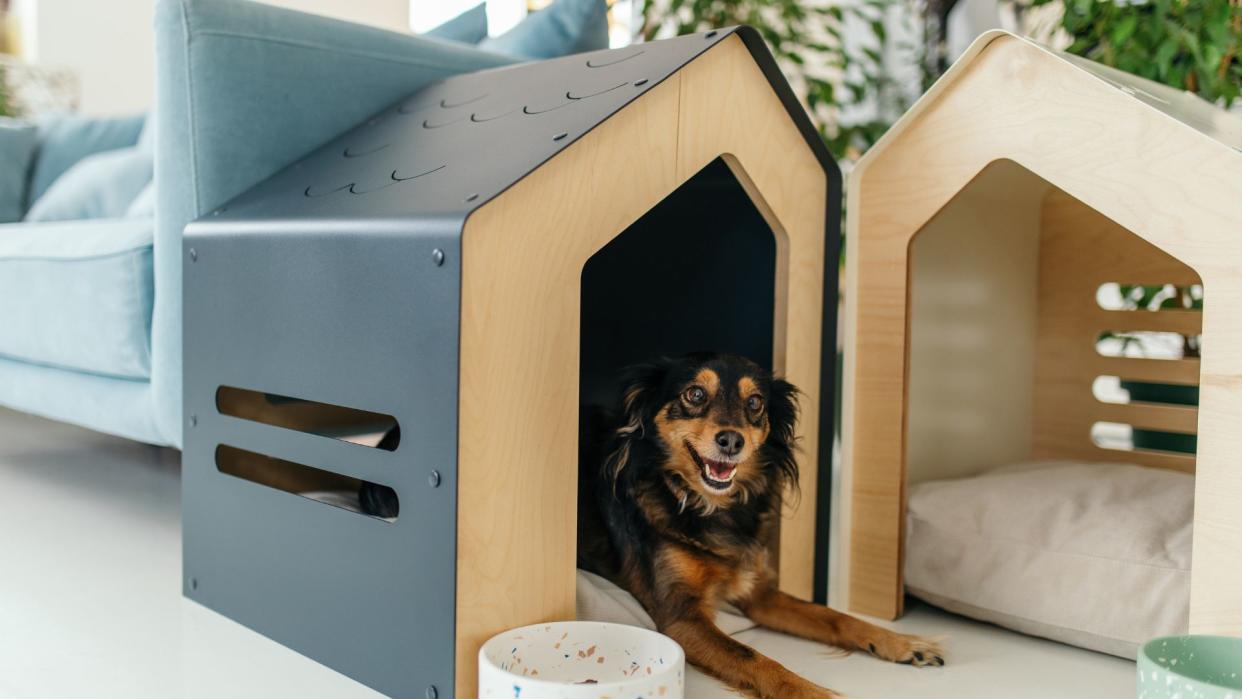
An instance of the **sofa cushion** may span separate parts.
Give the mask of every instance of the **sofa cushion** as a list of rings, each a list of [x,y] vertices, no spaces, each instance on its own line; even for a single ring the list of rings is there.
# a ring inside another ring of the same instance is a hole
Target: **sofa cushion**
[[[113,218],[122,217],[144,188],[152,181],[153,168],[151,155],[136,146],[91,155],[78,162],[58,178],[52,185],[30,208],[24,220],[31,222]]]
[[[37,133],[35,125],[7,118],[0,118],[0,224],[20,220],[25,209],[27,177],[28,169],[37,144]]]
[[[422,35],[437,38],[468,44],[477,44],[488,36],[488,20],[486,12],[486,3],[481,3],[472,8],[428,31]]]
[[[154,217],[156,197],[154,180],[142,190],[130,205],[124,214],[125,218]]]
[[[130,379],[144,379],[150,376],[149,335],[153,301],[152,222],[149,218],[51,223],[0,224],[0,356],[68,369]]]
[[[58,115],[41,119],[38,124],[39,134],[39,145],[31,177],[27,202],[34,202],[47,190],[58,177],[83,158],[96,153],[132,146],[137,143],[145,121],[145,116],[141,115],[123,117],[95,118],[77,115]]]
[[[478,44],[481,49],[519,58],[544,59],[582,52],[609,48],[606,0],[557,0],[553,4],[530,15],[514,28],[500,36],[486,39]]]

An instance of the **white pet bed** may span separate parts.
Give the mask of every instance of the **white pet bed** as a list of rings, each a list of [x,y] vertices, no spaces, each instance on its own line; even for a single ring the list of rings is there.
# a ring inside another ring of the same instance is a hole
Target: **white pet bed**
[[[905,568],[906,591],[946,610],[1015,630],[1131,659],[1142,642],[1160,635],[1187,633],[1188,620],[1194,477],[1181,473],[1126,464],[1045,461],[1005,466],[974,477],[914,484],[909,492]]]

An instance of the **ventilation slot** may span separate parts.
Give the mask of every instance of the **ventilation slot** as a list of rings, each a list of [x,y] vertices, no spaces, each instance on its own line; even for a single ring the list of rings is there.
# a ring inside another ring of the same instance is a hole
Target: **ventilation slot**
[[[396,419],[390,415],[273,394],[226,386],[221,386],[216,393],[217,410],[224,415],[388,451],[396,450],[400,441],[400,430]]]
[[[359,494],[364,482],[358,479],[305,465],[249,451],[228,445],[218,445],[215,455],[217,468],[221,473],[362,515],[359,503]],[[379,485],[391,499],[391,518],[376,518],[394,522],[400,509],[395,491]]]
[[[1138,461],[1146,465],[1191,473],[1195,471],[1195,454],[1197,446],[1197,436],[1192,433],[1176,432],[1144,428],[1140,429],[1125,423],[1100,421],[1093,424],[1090,431],[1090,438],[1097,447],[1108,451],[1143,455]]]

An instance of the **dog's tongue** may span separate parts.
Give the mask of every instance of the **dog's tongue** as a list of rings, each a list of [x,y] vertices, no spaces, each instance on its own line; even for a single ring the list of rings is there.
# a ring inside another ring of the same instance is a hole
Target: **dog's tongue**
[[[711,477],[720,480],[726,480],[731,476],[734,470],[734,465],[732,464],[713,461],[708,461],[707,464]]]

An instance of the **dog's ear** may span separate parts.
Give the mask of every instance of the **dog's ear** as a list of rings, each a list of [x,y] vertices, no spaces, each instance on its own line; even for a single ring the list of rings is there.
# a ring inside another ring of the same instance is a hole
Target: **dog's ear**
[[[799,409],[798,404],[799,390],[788,382],[774,377],[770,385],[768,401],[768,416],[770,432],[764,446],[770,464],[778,468],[783,480],[796,491],[798,487],[798,469],[794,453],[796,446],[796,428]]]
[[[606,463],[607,475],[612,481],[615,489],[616,481],[630,461],[631,444],[644,438],[647,424],[660,408],[660,393],[669,369],[669,360],[661,360],[629,367],[624,373],[619,420]]]

